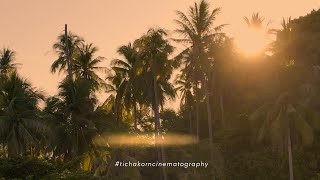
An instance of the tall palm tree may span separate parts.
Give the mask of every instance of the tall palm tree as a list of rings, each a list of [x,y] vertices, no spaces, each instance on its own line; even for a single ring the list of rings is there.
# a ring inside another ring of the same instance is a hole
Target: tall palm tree
[[[288,156],[289,170],[289,174],[290,180],[293,180],[294,178],[292,159],[292,147],[291,136],[294,129],[301,135],[303,139],[309,143],[313,140],[312,127],[302,117],[301,113],[301,108],[298,108],[297,104],[293,104],[292,100],[288,98],[292,98],[289,93],[285,93],[280,96],[278,102],[284,104],[285,107],[278,107],[285,110],[280,111],[277,120],[280,121],[284,121],[280,118],[292,118],[286,121],[284,127],[288,129],[286,129],[287,136],[286,134],[287,144]],[[292,44],[291,20],[289,17],[287,20],[283,19],[282,24],[282,30],[274,30],[277,38],[273,45],[274,56],[277,57],[280,61],[284,62],[281,66],[287,66],[292,59],[291,54],[292,56]],[[291,69],[294,67],[290,66],[285,69]],[[282,98],[286,100],[286,102],[281,102]],[[278,81],[279,77],[280,72],[278,72]],[[283,131],[283,129],[277,128],[279,129]],[[288,113],[292,113],[288,115]],[[288,110],[284,109],[287,108]],[[280,85],[280,80],[279,82]],[[277,122],[280,123],[282,122]]]
[[[207,55],[207,50],[210,43],[213,39],[220,35],[221,35],[221,31],[225,24],[214,26],[214,22],[221,9],[217,8],[210,11],[210,6],[205,0],[201,0],[199,4],[195,2],[194,6],[189,7],[189,14],[187,15],[180,11],[177,11],[178,19],[175,20],[179,28],[175,31],[184,37],[175,41],[186,43],[189,47],[189,55],[188,62],[192,70],[198,72],[203,72],[195,78],[194,76],[195,81],[194,82],[198,88],[198,82],[202,83],[202,88],[204,92],[206,101],[208,122],[209,140],[210,144],[214,143],[213,142],[212,133],[212,112],[210,101],[209,95],[210,97],[208,86],[207,86],[210,68],[209,68],[211,63]]]
[[[121,46],[118,50],[118,54],[119,54],[125,58],[126,59],[120,60],[122,59],[117,59],[113,60],[112,64],[115,71],[121,72],[125,75],[124,76],[125,89],[123,92],[123,101],[126,107],[129,108],[133,108],[134,118],[134,129],[137,130],[137,103],[139,99],[138,98],[139,92],[141,89],[139,86],[139,82],[135,72],[135,63],[137,62],[138,54],[136,48],[133,44],[129,43],[128,45]]]
[[[105,58],[100,56],[96,57],[95,58],[95,54],[98,50],[98,48],[92,45],[94,44],[91,43],[89,44],[80,44],[74,60],[73,63],[74,68],[73,70],[77,78],[81,78],[93,81],[93,82],[97,88],[101,87],[105,84],[104,80],[99,77],[96,73],[98,71],[104,71],[107,69],[106,68],[98,66],[98,64],[102,62]]]
[[[145,96],[151,104],[154,114],[155,127],[156,143],[158,144],[161,131],[161,127],[159,113],[159,106],[164,104],[166,95],[173,99],[175,96],[175,92],[173,86],[169,82],[172,72],[173,68],[172,63],[169,59],[169,55],[173,52],[173,48],[165,38],[167,34],[163,29],[151,29],[139,39],[135,41],[135,45],[139,48],[139,58],[137,63],[138,67],[143,68],[141,72],[137,69],[137,73],[144,78],[145,84]],[[159,153],[159,160],[163,162],[165,161],[165,156],[163,146],[160,145],[160,151],[158,147],[158,150],[162,153]],[[165,168],[162,168],[162,174],[164,179],[167,179],[166,171]]]
[[[79,49],[79,47],[83,42],[84,40],[80,37],[70,32],[69,32],[66,39],[66,35],[64,34],[59,35],[57,41],[53,46],[54,51],[58,54],[58,59],[57,59],[52,63],[51,68],[51,72],[54,73],[58,71],[60,72],[63,71],[67,71],[68,62],[67,58],[70,58],[70,62],[71,67],[69,68],[74,69],[72,67],[76,58],[77,53]],[[72,77],[71,71],[68,71],[68,76]]]
[[[172,98],[176,97],[175,96],[175,92],[173,86],[169,82],[173,69],[172,64],[168,57],[173,51],[173,47],[169,43],[164,37],[167,35],[165,31],[161,29],[150,29],[147,34],[143,36],[135,42],[139,49],[139,58],[138,62],[143,68],[141,75],[145,79],[145,83],[148,84],[146,93],[147,99],[149,99],[152,105],[155,115],[155,121],[156,133],[160,135],[159,107],[159,106],[164,104],[165,96]]]
[[[0,72],[1,76],[6,75],[10,73],[15,71],[17,67],[17,65],[19,64],[15,63],[14,64],[15,52],[7,48],[3,48],[0,52]]]
[[[37,90],[33,88],[29,82],[22,78],[18,76],[16,72],[12,72],[7,79],[3,80],[0,93],[0,121],[1,127],[0,131],[1,139],[3,142],[7,143],[9,156],[20,155],[25,154],[27,149],[33,146],[38,146],[41,139],[44,139],[47,134],[49,130],[45,124],[41,119],[40,115],[40,111],[38,108],[38,104],[39,100],[44,97]]]

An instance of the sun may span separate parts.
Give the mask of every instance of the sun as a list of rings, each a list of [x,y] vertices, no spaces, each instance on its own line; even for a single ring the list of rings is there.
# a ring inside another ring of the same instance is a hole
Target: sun
[[[238,37],[235,38],[236,45],[240,52],[244,54],[244,55],[251,56],[257,55],[263,52],[265,49],[268,43],[268,41],[264,31],[262,30],[251,28],[247,28],[242,32],[240,33]]]

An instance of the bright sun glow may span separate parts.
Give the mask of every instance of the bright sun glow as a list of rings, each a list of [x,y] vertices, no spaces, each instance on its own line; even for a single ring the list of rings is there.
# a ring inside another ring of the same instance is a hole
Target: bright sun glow
[[[239,48],[240,52],[248,56],[256,55],[260,53],[266,48],[267,44],[267,39],[264,31],[251,28],[246,28],[246,30],[242,32],[239,36],[235,38],[237,47]]]
[[[136,146],[145,145],[151,145],[155,143],[155,141],[154,136],[142,135],[137,135],[119,134],[109,135],[100,135],[94,138],[94,143],[99,146],[118,145]],[[175,146],[192,144],[197,142],[195,137],[190,135],[172,134],[166,134],[161,136],[158,143],[163,145],[166,146]]]

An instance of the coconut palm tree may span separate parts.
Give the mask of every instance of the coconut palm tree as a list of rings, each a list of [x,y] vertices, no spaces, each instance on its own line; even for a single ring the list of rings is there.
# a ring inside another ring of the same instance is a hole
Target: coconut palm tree
[[[293,54],[292,50],[293,52],[292,32],[292,28],[291,19],[290,17],[286,19],[283,18],[282,22],[281,23],[282,28],[277,30],[272,30],[272,31],[276,36],[276,40],[273,44],[272,50],[278,58],[283,60],[286,62],[288,62],[293,59],[292,54]]]
[[[0,52],[0,72],[1,76],[6,75],[10,73],[15,71],[17,67],[17,65],[19,64],[15,63],[14,64],[15,52],[7,48],[3,48]]]
[[[297,99],[295,102],[293,94],[292,90],[290,93],[286,92],[281,94],[276,102],[272,104],[266,104],[259,108],[256,112],[251,115],[250,119],[257,121],[264,112],[265,118],[260,127],[260,130],[257,131],[259,134],[257,139],[261,141],[266,135],[269,130],[271,135],[267,135],[278,145],[283,145],[287,144],[288,158],[289,170],[289,174],[290,180],[294,179],[292,159],[292,135],[294,132],[299,134],[302,138],[304,144],[310,144],[313,140],[313,131],[312,127],[303,117],[303,110],[302,105],[297,103]],[[280,73],[287,72],[293,69],[296,68],[292,65],[288,66],[291,60],[292,47],[291,36],[291,30],[290,17],[287,21],[283,18],[282,26],[282,30],[272,30],[276,33],[277,39],[273,45],[274,57],[278,57],[281,62],[285,62],[280,66],[283,66],[283,71],[278,72],[278,76],[279,86],[284,84],[284,88],[287,89],[293,89],[292,87],[288,88],[287,84],[293,84],[287,82],[292,82],[292,77],[288,78],[281,84]],[[255,18],[258,19],[258,14],[256,14]],[[285,74],[283,75],[288,75],[282,77],[286,77],[289,75]],[[260,20],[261,23],[264,20]],[[293,73],[291,71],[291,76]]]
[[[79,45],[79,48],[75,56],[75,58],[73,62],[74,69],[73,70],[77,78],[81,78],[93,81],[93,82],[97,88],[101,87],[105,84],[104,80],[99,77],[96,73],[98,71],[104,71],[107,69],[106,68],[98,66],[98,64],[102,62],[105,58],[100,56],[96,57],[95,58],[95,54],[98,50],[98,48],[94,46],[93,45],[92,43],[88,44],[83,44],[83,43]]]
[[[155,114],[155,118],[156,132],[158,134],[160,133],[159,106],[163,106],[165,99],[165,95],[171,98],[175,98],[175,92],[173,86],[169,82],[173,69],[172,64],[168,57],[173,51],[173,47],[169,43],[169,42],[163,38],[167,35],[165,31],[161,29],[150,29],[147,33],[135,42],[139,49],[139,59],[137,63],[145,66],[139,66],[143,68],[142,73],[139,75],[145,77],[146,89],[146,98],[150,100]]]
[[[39,100],[43,97],[39,91],[32,87],[30,83],[26,80],[22,78],[15,72],[9,74],[7,79],[2,80],[2,84],[0,94],[0,121],[1,127],[0,132],[2,141],[8,144],[8,156],[20,155],[25,154],[28,149],[39,145],[41,139],[44,139],[49,131],[43,120],[41,120],[40,109],[39,111],[38,106]]]
[[[287,91],[279,96],[275,103],[267,103],[259,108],[250,116],[250,120],[255,124],[255,127],[259,127],[255,132],[258,141],[269,140],[274,146],[279,148],[282,152],[285,148],[288,153],[289,172],[290,178],[292,180],[294,179],[293,173],[292,154],[292,140],[293,134],[298,134],[301,139],[301,142],[305,145],[311,144],[314,138],[312,125],[305,119],[303,114],[305,110],[301,104],[299,104],[294,96]],[[295,142],[299,142],[296,139]]]
[[[91,143],[91,139],[96,133],[96,128],[93,120],[94,111],[97,100],[95,94],[95,86],[92,81],[84,79],[76,79],[72,82],[70,79],[65,79],[59,86],[59,96],[61,99],[61,108],[60,112],[63,112],[64,123],[62,124],[68,137],[65,141],[65,143],[69,143],[71,146],[69,150],[71,151],[72,155],[77,155],[85,151],[90,147]]]
[[[106,91],[107,93],[111,93],[104,103],[104,105],[110,105],[111,102],[116,120],[119,128],[121,125],[121,117],[120,117],[123,107],[123,98],[126,86],[128,81],[125,77],[126,76],[125,71],[120,67],[114,67],[110,68],[114,71],[112,71],[113,74],[108,76],[106,79],[107,80],[106,87]]]
[[[198,74],[194,79],[195,86],[198,87],[198,82],[201,82],[202,84],[201,88],[203,89],[206,99],[207,113],[208,121],[209,141],[211,145],[213,143],[212,132],[212,112],[210,101],[209,88],[207,84],[209,75],[210,67],[209,69],[211,63],[207,55],[207,50],[209,45],[213,39],[220,35],[221,35],[221,31],[225,24],[215,26],[214,22],[221,9],[219,8],[213,9],[211,12],[209,4],[205,0],[201,0],[199,4],[197,3],[190,7],[187,15],[181,11],[177,11],[178,19],[175,20],[179,28],[175,30],[178,33],[183,37],[175,41],[180,42],[187,44],[189,48],[189,51],[184,51],[189,53],[188,63],[194,71]]]
[[[231,74],[229,74],[233,66],[236,55],[234,46],[233,39],[227,37],[221,36],[221,38],[218,38],[211,43],[208,53],[210,58],[215,60],[212,64],[212,69],[211,74],[210,81],[209,85],[215,89],[216,95],[212,100],[217,99],[217,105],[219,103],[221,120],[220,120],[222,128],[226,128],[228,124],[227,120],[225,117],[225,101],[227,96],[226,92],[228,88],[227,88],[230,84],[231,79],[229,78]]]
[[[118,50],[118,54],[124,57],[126,59],[120,60],[122,59],[117,59],[113,60],[111,64],[112,64],[114,71],[116,71],[123,74],[124,81],[125,85],[123,93],[123,101],[125,105],[128,109],[133,108],[134,118],[134,127],[136,131],[137,129],[137,104],[140,99],[141,102],[141,96],[139,99],[138,96],[141,95],[141,89],[139,86],[139,78],[137,78],[135,71],[135,66],[137,61],[138,55],[138,53],[135,47],[130,43],[127,45],[121,46]]]
[[[259,13],[253,13],[251,17],[252,18],[246,17],[244,17],[244,20],[249,28],[260,29],[264,28],[263,25],[263,24],[265,20],[264,16],[263,18]]]
[[[58,71],[60,72],[63,71],[67,71],[68,67],[68,62],[67,58],[70,58],[71,66],[70,68],[73,69],[72,67],[76,58],[79,47],[84,41],[82,38],[70,32],[68,34],[68,38],[66,38],[65,34],[63,34],[59,35],[57,41],[53,46],[54,51],[58,54],[58,59],[57,59],[52,63],[51,68],[51,72],[54,73]],[[68,75],[72,78],[72,71],[68,71]],[[66,44],[68,44],[68,47],[66,47]]]
[[[276,73],[280,91],[284,89],[284,93],[281,93],[274,103],[266,103],[254,112],[249,118],[260,125],[256,132],[258,141],[268,139],[275,145],[279,146],[282,151],[287,149],[288,155],[289,174],[290,180],[294,179],[292,150],[293,142],[298,143],[300,142],[305,145],[312,144],[314,137],[313,130],[318,127],[314,122],[313,117],[308,117],[304,115],[313,110],[312,101],[317,101],[318,98],[315,94],[317,87],[317,83],[312,84],[308,78],[304,79],[296,78],[302,76],[299,72],[299,67],[294,65],[292,57],[293,49],[291,22],[290,17],[287,20],[283,19],[282,24],[282,30],[273,30],[276,34],[277,38],[273,45],[273,50],[274,54],[273,56],[280,60],[280,71]],[[316,81],[317,77],[313,77],[309,78]]]
[[[155,128],[156,142],[158,144],[161,131],[161,127],[159,113],[159,106],[163,105],[166,96],[173,98],[175,97],[175,92],[173,86],[169,82],[172,73],[173,67],[172,61],[169,60],[169,55],[173,52],[173,48],[165,38],[167,34],[163,29],[151,29],[139,39],[135,41],[135,44],[139,50],[139,58],[137,63],[137,67],[141,67],[137,71],[138,76],[143,77],[145,82],[144,91],[145,95],[144,95],[148,102],[150,102],[154,113]],[[163,146],[160,146],[158,155],[159,159],[163,162],[165,161],[165,156]],[[162,174],[164,179],[167,179],[165,168],[162,168]]]
[[[192,118],[193,100],[194,99],[192,91],[192,85],[190,81],[186,78],[186,76],[181,75],[176,79],[175,83],[177,87],[175,89],[176,91],[180,91],[181,93],[181,102],[180,107],[181,109],[184,108],[184,112],[188,112],[189,126],[189,133],[192,134],[193,125]]]

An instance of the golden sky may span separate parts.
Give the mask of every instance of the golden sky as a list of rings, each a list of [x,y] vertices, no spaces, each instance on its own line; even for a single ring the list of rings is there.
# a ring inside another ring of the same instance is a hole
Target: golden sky
[[[86,42],[93,42],[100,50],[97,55],[103,56],[110,60],[116,57],[116,49],[121,45],[126,44],[146,32],[148,28],[156,26],[171,30],[175,28],[173,20],[176,17],[174,11],[179,10],[186,12],[188,6],[195,2],[191,0],[90,0],[1,0],[0,13],[1,20],[0,37],[0,47],[8,47],[17,52],[17,62],[22,64],[19,71],[23,76],[27,78],[35,85],[51,95],[56,93],[59,80],[59,76],[50,73],[50,66],[53,61],[55,56],[51,48],[57,36],[63,29],[66,22],[71,31],[85,38]],[[225,30],[229,35],[237,37],[241,34],[241,29],[244,25],[243,16],[250,16],[254,12],[259,12],[267,19],[273,22],[271,26],[277,27],[283,17],[290,17],[295,18],[309,13],[312,9],[316,9],[320,8],[320,0],[209,0],[212,6],[222,8],[222,12],[218,17],[217,24],[225,23],[230,25]],[[108,66],[109,60],[102,65]]]

